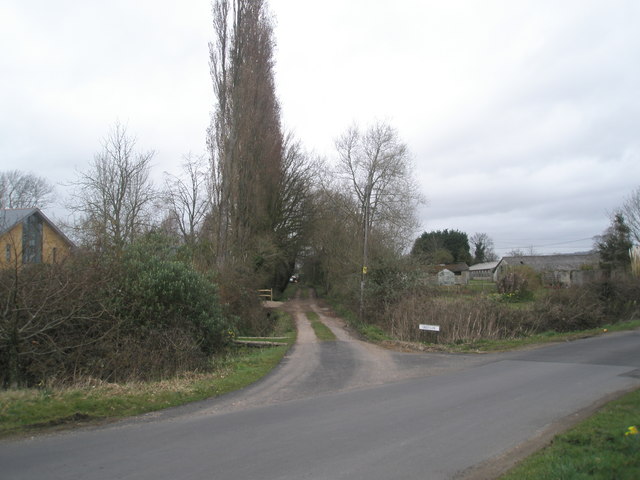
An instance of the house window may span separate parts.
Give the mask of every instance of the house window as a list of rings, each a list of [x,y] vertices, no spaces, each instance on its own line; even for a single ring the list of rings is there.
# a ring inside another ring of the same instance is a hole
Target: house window
[[[23,263],[42,263],[42,254],[43,222],[35,213],[23,221],[23,238],[22,242],[23,248]]]
[[[57,261],[57,249],[58,248],[54,247],[52,249],[52,263],[56,263]]]
[[[10,244],[6,244],[5,252],[5,256],[6,262],[10,262],[11,260],[11,246]]]

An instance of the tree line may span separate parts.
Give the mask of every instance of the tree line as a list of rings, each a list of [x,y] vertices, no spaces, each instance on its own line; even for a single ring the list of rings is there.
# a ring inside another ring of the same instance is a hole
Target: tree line
[[[386,122],[350,126],[336,141],[336,164],[312,158],[298,139],[282,127],[278,100],[275,94],[273,20],[265,0],[217,0],[213,2],[213,40],[209,47],[212,86],[215,96],[204,156],[185,155],[179,173],[166,176],[161,187],[151,181],[154,151],[141,148],[128,126],[117,122],[105,136],[96,155],[67,185],[71,193],[66,205],[74,215],[66,229],[79,247],[68,260],[51,265],[23,265],[16,259],[13,267],[0,272],[0,381],[4,386],[37,385],[55,379],[63,383],[89,377],[110,381],[160,377],[188,369],[203,369],[238,334],[267,334],[273,320],[261,307],[255,290],[265,288],[283,291],[293,273],[299,270],[308,275],[308,281],[330,292],[339,291],[363,306],[367,281],[380,262],[393,263],[407,248],[416,224],[415,209],[421,199],[413,179],[410,152],[397,131]],[[36,175],[17,171],[1,173],[0,196],[3,208],[46,207],[53,201],[53,187]]]

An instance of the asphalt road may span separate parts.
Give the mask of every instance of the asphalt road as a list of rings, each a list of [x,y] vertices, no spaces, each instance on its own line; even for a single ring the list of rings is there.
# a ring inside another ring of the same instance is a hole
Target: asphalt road
[[[319,343],[304,339],[307,326],[299,316],[303,340],[278,370],[257,385],[228,397],[106,426],[0,443],[0,478],[4,480],[33,479],[295,479],[451,479],[490,459],[505,459],[521,445],[611,394],[640,386],[640,331],[613,334],[524,352],[487,356],[457,356],[380,352],[347,337],[336,323],[329,325],[341,334],[337,343]],[[386,362],[382,375],[368,374],[366,383],[357,379]]]

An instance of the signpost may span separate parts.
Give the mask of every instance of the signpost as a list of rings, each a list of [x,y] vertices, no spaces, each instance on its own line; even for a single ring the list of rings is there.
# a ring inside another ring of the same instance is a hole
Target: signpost
[[[429,337],[433,338],[432,343],[438,343],[438,332],[440,332],[440,326],[438,325],[419,324],[419,329],[422,331],[428,332],[429,336]]]
[[[435,332],[439,332],[440,330],[440,326],[438,325],[432,325],[424,324],[420,324],[419,327],[420,330],[431,331]]]

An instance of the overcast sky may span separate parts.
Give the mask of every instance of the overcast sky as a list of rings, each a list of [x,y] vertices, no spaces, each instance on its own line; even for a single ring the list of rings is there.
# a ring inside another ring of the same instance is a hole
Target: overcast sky
[[[270,0],[270,9],[276,20],[276,77],[284,127],[295,132],[309,151],[332,160],[335,156],[333,140],[355,121],[364,126],[377,119],[391,123],[411,150],[417,179],[429,203],[420,210],[421,232],[447,228],[490,234],[500,255],[517,247],[546,253],[588,250],[610,222],[608,216],[640,182],[640,2],[636,0],[428,1],[302,0]],[[0,170],[18,169],[42,175],[57,184],[72,181],[100,149],[100,142],[117,120],[127,124],[142,150],[155,150],[154,177],[161,180],[163,170],[176,173],[184,153],[203,154],[213,98],[208,63],[208,41],[213,37],[209,0],[57,0],[1,0],[0,7]],[[61,199],[66,187],[57,186]]]

